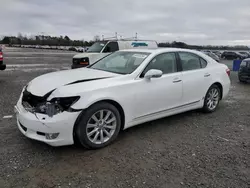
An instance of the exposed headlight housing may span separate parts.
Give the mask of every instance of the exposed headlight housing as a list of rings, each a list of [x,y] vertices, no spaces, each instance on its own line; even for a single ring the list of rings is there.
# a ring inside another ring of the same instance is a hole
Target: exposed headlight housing
[[[65,111],[69,110],[70,112],[70,106],[71,106],[79,100],[81,98],[78,96],[73,96],[75,97],[70,97],[54,98],[49,101],[48,101],[37,106],[35,112],[41,113],[45,113],[46,114],[50,117],[52,117],[52,116],[62,112]]]

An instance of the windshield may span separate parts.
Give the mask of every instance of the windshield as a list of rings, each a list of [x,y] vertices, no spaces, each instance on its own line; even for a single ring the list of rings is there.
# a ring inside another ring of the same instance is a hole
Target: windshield
[[[91,66],[89,68],[101,70],[115,73],[122,74],[129,74],[133,72],[144,60],[146,58],[147,58],[150,53],[133,52],[117,51],[119,52],[115,52],[108,56],[107,56]]]
[[[250,60],[245,60],[243,61],[242,61],[240,66],[242,67],[246,67],[250,68]]]
[[[105,46],[106,42],[97,42],[93,44],[87,51],[88,52],[93,52],[100,53],[104,46]]]

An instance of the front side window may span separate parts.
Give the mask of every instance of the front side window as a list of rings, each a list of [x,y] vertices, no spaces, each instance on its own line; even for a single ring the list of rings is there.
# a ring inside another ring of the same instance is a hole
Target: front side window
[[[200,57],[199,57],[196,55],[191,53],[185,52],[179,52],[179,56],[181,61],[183,71],[193,70],[200,69],[201,67]]]
[[[250,61],[242,61],[240,66],[242,67],[246,67],[250,68]]]
[[[109,42],[106,46],[104,50],[103,49],[103,53],[109,53],[114,52],[119,50],[118,43],[116,42]]]
[[[175,53],[165,53],[163,54],[157,55],[148,65],[145,69],[142,74],[142,78],[145,74],[145,73],[151,69],[155,69],[160,70],[165,74],[176,72],[177,72],[177,68],[176,59]]]
[[[95,42],[87,51],[87,52],[94,53],[100,53],[101,51],[104,47],[106,43],[107,42]]]
[[[112,53],[112,54],[105,57],[89,67],[89,68],[101,70],[105,71],[110,72],[121,74],[129,74],[131,73],[138,68],[140,64],[147,58],[150,53],[134,52],[119,51]]]

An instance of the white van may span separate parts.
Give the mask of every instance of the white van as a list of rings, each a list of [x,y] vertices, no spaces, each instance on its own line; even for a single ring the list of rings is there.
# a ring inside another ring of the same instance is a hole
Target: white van
[[[94,63],[100,59],[115,51],[126,49],[141,48],[157,48],[158,46],[156,41],[150,41],[134,40],[136,41],[128,40],[116,40],[114,41],[102,41],[96,42],[88,49],[86,53],[84,53],[76,54],[73,58],[72,66],[71,67],[72,69],[77,68],[84,67]]]

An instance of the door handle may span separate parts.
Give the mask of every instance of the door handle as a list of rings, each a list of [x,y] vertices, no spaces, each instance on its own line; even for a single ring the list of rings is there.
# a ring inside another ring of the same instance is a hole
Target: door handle
[[[211,75],[209,73],[205,73],[204,76],[205,77],[209,77]]]
[[[173,83],[177,83],[183,81],[179,78],[174,78]]]

